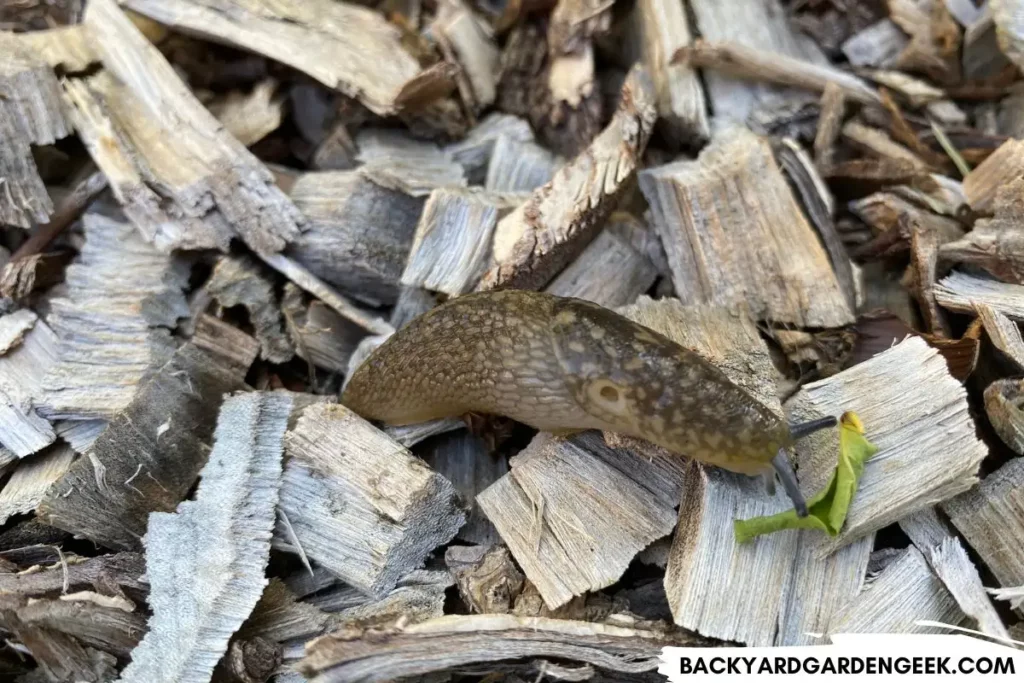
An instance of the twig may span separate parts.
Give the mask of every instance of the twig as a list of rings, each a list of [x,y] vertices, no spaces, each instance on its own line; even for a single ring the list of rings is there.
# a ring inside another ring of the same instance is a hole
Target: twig
[[[971,172],[971,168],[963,157],[955,147],[945,132],[934,120],[929,118],[929,122],[936,139],[940,145],[953,162],[963,177],[965,177]]]

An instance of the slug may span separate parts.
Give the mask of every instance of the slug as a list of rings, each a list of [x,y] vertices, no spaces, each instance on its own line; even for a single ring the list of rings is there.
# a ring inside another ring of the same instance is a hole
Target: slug
[[[699,355],[652,330],[591,302],[530,291],[502,290],[460,296],[418,317],[383,343],[355,371],[343,393],[342,402],[362,417],[397,425],[472,413],[503,415],[540,430],[563,434],[588,429],[605,430],[646,439],[671,451],[738,473],[757,475],[776,470],[798,513],[807,513],[785,450],[795,439],[789,425]]]

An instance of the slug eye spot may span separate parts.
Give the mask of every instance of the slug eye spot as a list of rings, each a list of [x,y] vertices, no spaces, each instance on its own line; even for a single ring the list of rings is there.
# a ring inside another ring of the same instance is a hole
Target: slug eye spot
[[[601,388],[599,392],[600,396],[607,401],[612,402],[617,402],[619,399],[619,391],[614,387],[607,385]]]
[[[626,417],[629,413],[629,404],[626,393],[623,388],[606,379],[600,379],[589,384],[586,390],[587,399],[595,409],[602,413],[614,415],[620,417]]]

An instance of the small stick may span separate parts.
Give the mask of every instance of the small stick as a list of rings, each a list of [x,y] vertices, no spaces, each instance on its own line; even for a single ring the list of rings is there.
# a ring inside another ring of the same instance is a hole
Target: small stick
[[[332,288],[295,261],[279,253],[273,254],[258,254],[263,261],[286,277],[297,286],[319,299],[343,317],[353,322],[374,334],[389,335],[394,333],[394,327],[382,318],[360,308]]]

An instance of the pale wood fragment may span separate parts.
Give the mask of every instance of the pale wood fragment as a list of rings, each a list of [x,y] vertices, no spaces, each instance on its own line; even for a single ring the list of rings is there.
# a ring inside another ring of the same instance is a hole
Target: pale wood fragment
[[[890,18],[910,36],[910,41],[895,61],[896,68],[907,71],[920,72],[939,82],[957,82],[960,76],[960,64],[958,59],[961,40],[960,28],[953,19],[942,0],[887,0]]]
[[[655,227],[662,237],[677,293],[685,304],[746,305],[757,319],[814,327],[834,327],[850,323],[854,318],[828,258],[774,160],[769,142],[741,128],[730,128],[719,135],[695,161],[680,161],[640,172],[640,186],[652,207]]]
[[[374,10],[352,3],[323,0],[306,0],[301,3],[277,3],[260,0],[229,0],[222,2],[207,0],[126,0],[126,6],[165,25],[223,43],[247,49],[279,61],[307,74],[326,86],[358,100],[375,113],[382,115],[394,114],[399,108],[402,91],[422,72],[415,59],[403,48],[400,31]]]
[[[684,3],[671,0],[640,0],[633,11],[632,24],[633,33],[631,37],[634,49],[650,71],[657,94],[659,125],[672,143],[696,148],[710,136],[709,117],[703,88],[696,71],[671,60],[678,50],[691,44],[693,37]]]
[[[650,289],[659,273],[648,256],[633,245],[638,241],[642,241],[644,237],[632,233],[650,233],[648,227],[628,214],[613,214],[606,226],[575,260],[566,267],[544,290],[549,293],[561,296],[579,298],[591,301],[607,308],[617,308],[634,302],[636,298]]]
[[[931,550],[928,557],[931,566],[966,616],[975,622],[977,630],[995,638],[1010,638],[1007,630],[984,588],[977,569],[969,557],[959,538],[951,536],[943,540],[941,544]]]
[[[226,247],[235,235],[259,253],[279,252],[297,233],[303,217],[274,184],[272,174],[203,107],[158,50],[142,34],[112,0],[89,2],[84,21],[107,70],[88,78],[65,80],[65,99],[71,106],[70,118],[90,153],[109,179],[112,190],[143,235],[162,249]]]
[[[991,0],[990,5],[992,19],[995,25],[995,31],[999,47],[1009,60],[1019,68],[1024,69],[1024,7],[1019,0]]]
[[[433,191],[423,207],[401,279],[401,284],[406,287],[419,287],[453,297],[471,292],[489,265],[493,232],[500,217],[516,205],[516,198],[469,188],[445,188]]]
[[[597,432],[587,432],[567,440],[541,433],[511,461],[511,471],[477,496],[477,501],[549,608],[553,609],[586,592],[597,590],[617,581],[637,553],[653,541],[669,533],[675,522],[675,510],[681,486],[681,459],[667,456],[648,459],[629,450],[609,448]]]
[[[431,29],[447,59],[459,65],[462,74],[456,77],[461,98],[468,109],[478,112],[492,104],[496,97],[500,55],[491,27],[461,0],[446,0],[440,4]]]
[[[886,159],[909,162],[915,169],[921,172],[928,170],[928,166],[919,156],[903,145],[892,140],[885,132],[856,121],[849,121],[843,126],[842,131],[843,136],[854,145],[863,149],[872,155]]]
[[[685,633],[665,634],[642,628],[546,618],[530,618],[507,615],[449,615],[407,627],[387,635],[364,639],[361,633],[339,632],[320,639],[309,648],[300,668],[303,674],[325,681],[361,680],[370,683],[485,664],[528,658],[545,657],[587,663],[604,670],[636,674],[657,669],[663,646],[696,644],[702,641]]]
[[[494,142],[484,183],[486,189],[496,192],[531,192],[546,184],[553,178],[558,166],[558,162],[553,154],[531,140],[518,140],[506,135],[499,135]]]
[[[60,86],[50,67],[37,53],[11,33],[0,32],[0,50],[5,56],[0,68],[0,89],[3,93],[0,103],[0,146],[4,151],[0,158],[0,178],[4,179],[3,190],[0,194],[0,223],[29,229],[34,222],[45,223],[53,210],[53,203],[39,175],[32,154],[31,145],[47,145],[67,136],[71,131],[60,95]]]
[[[25,337],[38,320],[38,316],[29,308],[18,310],[0,317],[0,355],[6,354],[21,344]]]
[[[446,151],[434,144],[414,139],[402,131],[370,128],[361,130],[354,140],[359,150],[356,159],[363,164],[361,168],[363,174],[379,185],[417,197],[429,195],[432,190],[442,187],[466,185],[465,170]]]
[[[137,390],[131,403],[114,417],[92,447],[90,458],[80,458],[63,478],[48,491],[36,514],[46,523],[76,533],[108,547],[123,549],[139,549],[150,511],[170,511],[187,495],[206,459],[213,428],[211,417],[225,393],[243,388],[245,375],[259,348],[252,338],[213,318],[203,316],[192,339],[181,347],[151,379]]]
[[[44,378],[45,395],[40,408],[50,418],[109,418],[125,408],[132,399],[138,386],[168,361],[176,346],[170,333],[178,319],[189,316],[183,289],[188,285],[189,263],[184,257],[163,253],[145,241],[130,224],[92,212],[83,218],[85,241],[76,260],[66,271],[67,296],[53,300],[49,322],[58,340],[57,361]]]
[[[937,302],[945,308],[957,312],[973,314],[978,307],[984,305],[1014,321],[1024,321],[1024,285],[1004,283],[993,279],[971,275],[960,271],[954,271],[936,284],[934,291]]]
[[[601,220],[609,214],[616,199],[638,166],[656,117],[653,86],[645,70],[636,67],[627,78],[620,106],[606,129],[597,136],[585,152],[561,168],[551,181],[534,192],[530,199],[498,224],[494,240],[494,257],[497,264],[483,279],[478,289],[507,288],[541,288],[594,238]]]
[[[813,145],[815,160],[820,170],[827,170],[833,166],[835,154],[835,146],[840,134],[846,110],[846,101],[841,88],[834,84],[828,84],[823,91],[820,102],[820,115]]]
[[[485,117],[471,129],[464,139],[451,143],[443,149],[447,156],[461,165],[470,184],[482,184],[489,171],[489,163],[493,156],[495,146],[500,137],[507,137],[510,141],[525,143],[534,141],[533,132],[528,122],[516,116],[504,113],[494,112]]]
[[[895,558],[867,588],[838,612],[829,625],[828,634],[853,633],[944,633],[948,631],[928,626],[917,626],[915,622],[925,620],[957,625],[965,616],[950,593],[929,566],[924,556],[918,549],[911,547]]]
[[[252,257],[228,255],[220,258],[209,279],[204,286],[209,295],[223,308],[241,306],[246,309],[256,338],[260,345],[260,357],[273,363],[285,363],[293,357],[294,350],[283,328],[282,313],[277,301],[274,282]]]
[[[852,66],[883,68],[889,67],[904,49],[909,41],[907,37],[891,19],[884,18],[851,36],[842,45],[842,51]]]
[[[1010,139],[1005,142],[964,178],[963,188],[972,209],[979,213],[991,213],[994,209],[997,194],[1001,188],[1013,180],[1024,175],[1024,140]]]
[[[42,500],[48,488],[65,474],[75,457],[75,451],[60,443],[45,451],[23,459],[19,463],[0,491],[0,524],[5,524],[9,518],[17,514],[32,512]]]
[[[269,78],[255,85],[250,92],[233,91],[210,105],[210,110],[235,138],[244,145],[250,147],[280,127],[284,113],[284,97],[275,97],[277,82]]]
[[[336,624],[345,627],[368,628],[389,628],[398,623],[416,623],[439,617],[444,613],[445,591],[455,584],[448,571],[438,570],[414,570],[400,579],[395,587],[381,598],[373,598],[353,587],[339,582],[333,588],[320,591],[308,598],[307,602],[331,614]]]
[[[180,503],[175,513],[153,513],[146,536],[147,574],[152,589],[148,600],[153,610],[147,635],[131,654],[132,660],[120,676],[123,683],[196,682],[208,681],[216,665],[228,648],[228,640],[255,607],[268,581],[264,575],[269,553],[282,470],[282,442],[292,407],[292,398],[286,393],[246,393],[226,399],[220,412],[210,461],[204,468],[195,499]]]
[[[341,405],[320,404],[307,407],[286,439],[288,458],[281,495],[281,506],[305,554],[365,593],[379,597],[391,590],[402,576],[421,565],[427,553],[452,538],[466,520],[452,484],[410,454],[403,447]],[[279,528],[275,541],[276,546],[290,549],[289,535]]]
[[[58,27],[40,31],[30,31],[17,34],[17,40],[32,53],[52,67],[61,69],[64,73],[77,73],[85,70],[91,65],[101,60],[95,52],[91,37],[84,26],[78,24]]]
[[[37,410],[45,394],[43,382],[47,373],[57,362],[58,338],[44,321],[37,321],[25,335],[21,344],[0,357],[0,443],[19,458],[35,453],[54,442],[56,435],[52,426]]]
[[[1024,283],[1024,230],[1021,226],[1024,221],[1024,179],[1018,178],[1009,181],[998,191],[993,205],[995,217],[976,220],[972,230],[959,240],[942,246],[941,255],[946,262],[965,263],[982,268],[999,280],[1020,285]]]
[[[1020,514],[1024,506],[1024,458],[1015,458],[987,477],[975,488],[943,504],[942,508],[970,546],[974,549],[1004,588],[1024,585],[1024,514]]]
[[[292,283],[287,283],[281,303],[281,311],[285,321],[285,327],[295,349],[295,354],[316,366],[332,372],[344,372],[352,353],[361,339],[366,336],[366,331],[342,317],[322,302],[315,299],[308,301],[299,288]]]
[[[301,173],[290,190],[291,198],[309,221],[288,251],[288,255],[307,268],[316,276],[352,295],[372,303],[392,303],[397,298],[400,280],[423,204],[423,200],[381,185],[362,170]]]
[[[888,350],[827,379],[806,385],[786,406],[792,420],[800,421],[826,415],[837,416],[851,409],[862,418],[868,439],[880,449],[867,463],[843,529],[835,539],[823,538],[820,552],[826,554],[906,516],[966,490],[977,482],[977,469],[989,450],[977,437],[963,386],[951,376],[943,357],[919,337],[912,337]],[[824,486],[835,469],[838,456],[838,432],[827,430],[801,440],[796,446],[802,487],[815,492]]]
[[[1024,410],[1022,410],[1022,401],[1024,401],[1024,387],[1022,381],[1018,379],[1002,379],[992,383],[984,392],[984,403],[986,413],[993,428],[1002,441],[1019,455],[1024,455]]]
[[[517,597],[523,587],[524,578],[515,565],[506,547],[498,545],[477,545],[475,546],[451,546],[445,554],[445,562],[456,581],[463,599],[474,613],[510,613]]]

